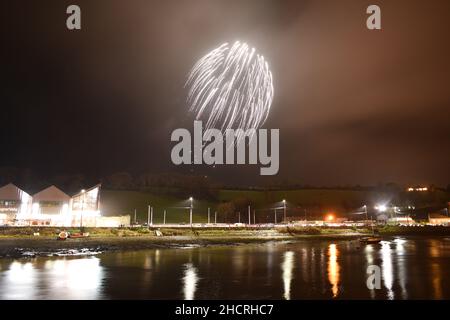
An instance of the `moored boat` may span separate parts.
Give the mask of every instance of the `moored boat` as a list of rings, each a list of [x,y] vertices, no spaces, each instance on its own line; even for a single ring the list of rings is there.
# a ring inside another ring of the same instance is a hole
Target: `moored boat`
[[[361,238],[358,240],[362,243],[367,244],[376,244],[380,242],[381,242],[382,239],[380,237],[372,236],[371,237],[367,237]]]
[[[89,237],[89,233],[72,233],[74,234],[70,234],[69,237],[69,238],[73,239],[80,238],[85,238]]]
[[[64,231],[63,231],[59,233],[57,239],[58,240],[66,240],[69,236],[68,232]]]

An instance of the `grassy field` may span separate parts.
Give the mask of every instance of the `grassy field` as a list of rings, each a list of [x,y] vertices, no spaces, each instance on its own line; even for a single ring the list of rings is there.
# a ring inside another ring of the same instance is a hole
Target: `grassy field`
[[[275,191],[251,191],[229,190],[220,190],[218,193],[217,201],[195,200],[194,204],[193,219],[195,223],[207,222],[207,211],[209,206],[211,209],[211,219],[213,219],[216,208],[219,203],[228,201],[239,198],[248,198],[256,209],[269,208],[278,204],[283,199],[288,199],[291,205],[298,205],[341,206],[344,204],[348,204],[356,206],[365,200],[373,196],[370,192],[365,191],[314,189],[309,190]],[[189,222],[189,203],[188,199],[181,199],[170,196],[158,195],[145,192],[133,191],[120,191],[102,190],[101,198],[102,208],[102,214],[109,216],[129,214],[134,220],[134,210],[136,209],[138,221],[143,222],[147,222],[148,206],[150,205],[154,207],[154,223],[161,223],[163,220],[163,213],[166,209],[166,223],[172,223]]]
[[[301,235],[315,236],[324,235],[344,235],[365,234],[370,232],[366,228],[355,229],[348,228],[304,227],[248,228],[243,227],[230,229],[226,228],[217,227],[215,228],[158,228],[168,242],[172,241],[174,237],[192,237],[197,239],[220,238],[224,241],[231,239],[251,237],[259,238],[263,239],[277,237],[285,237]],[[33,239],[38,240],[44,238],[56,239],[57,235],[63,229],[56,227],[5,227],[0,229],[0,240],[9,239]],[[98,238],[122,238],[135,237],[158,238],[155,233],[155,229],[149,229],[146,227],[130,227],[128,228],[84,228],[83,232],[89,232],[89,239]],[[64,228],[64,230],[74,233],[80,232],[80,228]]]
[[[110,216],[129,214],[134,220],[134,211],[136,208],[137,218],[141,223],[147,222],[148,210],[150,204],[153,208],[153,223],[163,223],[164,210],[166,210],[166,223],[176,223],[189,222],[189,203],[188,199],[182,200],[171,196],[155,195],[150,193],[135,191],[113,191],[103,190],[101,194],[102,214]],[[212,202],[204,201],[195,201],[194,204],[193,218],[194,222],[198,223],[207,221],[207,207],[215,208],[217,204]],[[212,210],[211,216],[214,214]]]
[[[193,219],[194,223],[202,223],[207,221],[207,209],[211,207],[211,222],[214,217],[214,212],[220,203],[243,198],[249,199],[252,204],[252,208],[257,210],[257,220],[260,213],[262,218],[269,216],[272,217],[271,208],[276,206],[281,207],[281,199],[287,199],[288,207],[307,206],[318,207],[324,210],[347,213],[346,208],[356,208],[365,203],[373,203],[385,199],[390,199],[389,195],[371,191],[359,190],[325,189],[303,189],[299,190],[279,191],[224,190],[218,190],[216,201],[199,200],[195,198],[194,203]],[[189,223],[189,200],[168,196],[137,191],[122,191],[102,190],[101,197],[101,210],[103,215],[110,216],[129,214],[134,221],[134,210],[136,209],[138,221],[142,223],[147,221],[148,205],[154,206],[154,223],[162,223],[164,209],[167,213],[166,218],[167,223]],[[447,199],[448,195],[441,191],[432,193],[431,197],[438,197]],[[247,219],[246,212],[243,212],[242,221]]]
[[[245,197],[251,199],[257,206],[268,206],[266,205],[279,202],[283,199],[288,199],[291,203],[306,205],[333,205],[337,206],[342,205],[344,201],[350,203],[358,204],[363,202],[372,196],[371,192],[366,191],[321,189],[306,189],[304,190],[274,191],[245,191],[223,190],[219,191],[219,199],[225,201],[240,197]]]
[[[314,236],[322,236],[361,235],[373,233],[370,229],[363,227],[359,228],[341,227],[326,227],[278,226],[274,228],[250,228],[242,227],[229,229],[220,227],[210,228],[158,228],[170,242],[170,237],[218,238],[222,238],[225,240],[237,237],[258,237],[265,238],[268,236],[299,236],[303,235]],[[417,227],[399,226],[379,226],[376,231],[379,234],[385,236],[400,236],[404,235],[429,236],[446,236],[450,235],[450,227],[428,226]],[[152,238],[156,237],[155,229],[149,229],[145,227],[131,227],[127,228],[84,228],[83,232],[88,232],[91,238],[101,238],[148,237]],[[62,228],[54,227],[4,227],[0,229],[0,239],[17,238],[31,238],[35,239],[44,238],[55,238]],[[74,233],[80,232],[80,228],[68,228],[64,230]],[[39,236],[33,235],[38,232]]]

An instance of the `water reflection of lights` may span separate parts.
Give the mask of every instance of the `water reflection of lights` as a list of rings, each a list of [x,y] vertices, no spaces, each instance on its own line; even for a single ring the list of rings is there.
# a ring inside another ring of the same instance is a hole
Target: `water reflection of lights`
[[[160,251],[158,248],[155,252],[155,263],[157,267],[159,266],[160,262]]]
[[[332,290],[333,298],[337,297],[337,296],[339,292],[339,287],[338,287],[340,279],[340,267],[338,263],[339,250],[337,248],[336,244],[330,244],[328,250],[329,261],[328,262],[328,279],[330,283],[332,286]]]
[[[373,264],[374,259],[373,257],[374,249],[372,245],[370,244],[368,245],[366,245],[366,247],[364,249],[366,256],[367,264],[369,265]]]
[[[46,274],[45,276],[50,279],[59,279],[52,283],[52,290],[57,298],[60,296],[64,296],[70,299],[100,299],[100,288],[103,277],[103,270],[100,264],[100,259],[96,258],[82,258],[84,259],[50,260],[45,263]],[[61,291],[61,295],[57,294]]]
[[[364,250],[366,257],[367,264],[366,268],[374,264],[374,252],[375,252],[374,248],[372,244],[370,244],[365,246]],[[369,288],[371,297],[373,300],[376,296],[376,294],[375,289],[370,289]]]
[[[394,299],[394,293],[392,289],[393,281],[393,270],[392,255],[392,251],[389,242],[383,241],[381,243],[382,270],[383,280],[385,286],[387,290],[387,298],[390,299]]]
[[[197,287],[197,284],[199,280],[198,273],[197,269],[194,267],[192,263],[188,263],[183,266],[185,267],[183,281],[183,289],[184,299],[187,300],[194,300],[195,296],[195,292]]]
[[[430,247],[430,256],[434,258],[439,257],[440,255],[440,245],[441,245],[440,241],[434,240],[429,240]]]
[[[400,238],[396,238],[393,242],[398,246],[399,246],[403,247],[404,245],[407,241],[404,239]]]
[[[308,272],[308,268],[310,264],[308,260],[308,252],[306,248],[302,248],[301,252],[302,266],[302,276],[304,280],[308,282],[309,278]]]
[[[154,268],[158,268],[158,267],[160,263],[160,250],[158,249],[156,250],[155,250],[153,255],[149,254],[145,256],[143,267],[143,268],[147,270],[151,270]]]
[[[433,259],[431,263],[431,271],[430,273],[432,286],[434,295],[434,299],[442,299],[442,274],[441,267],[440,263],[436,263]],[[440,247],[442,242],[435,240],[429,240],[429,253],[432,258],[437,258],[441,256]]]
[[[36,278],[35,270],[31,262],[22,263],[15,261],[10,265],[8,272],[6,271],[4,281],[0,281],[0,286],[2,290],[0,292],[0,299],[34,299],[34,289]]]
[[[284,299],[289,300],[290,300],[291,296],[291,284],[293,276],[294,260],[294,252],[290,251],[284,253],[284,257],[282,265],[284,290],[284,294],[283,295]]]
[[[403,239],[399,238],[398,238],[394,240],[395,245],[396,243],[395,249],[397,265],[398,275],[399,284],[401,288],[401,292],[403,300],[408,298],[407,294],[406,283],[406,273],[405,258],[406,260],[405,251],[405,244],[407,241]]]
[[[276,251],[275,248],[274,244],[270,243],[267,247],[267,260],[266,265],[267,275],[266,280],[267,285],[271,285],[273,268],[273,263],[275,252]]]
[[[439,263],[432,263],[431,266],[432,283],[434,295],[434,299],[438,300],[442,299],[442,293],[441,274],[441,267]]]
[[[15,261],[10,266],[0,281],[0,299],[38,299],[36,292],[36,288],[47,290],[51,299],[100,299],[99,290],[102,279],[102,269],[99,264],[100,260],[97,258],[86,258],[84,259],[68,259],[46,260],[43,270],[36,265],[39,261],[28,262],[24,263]]]

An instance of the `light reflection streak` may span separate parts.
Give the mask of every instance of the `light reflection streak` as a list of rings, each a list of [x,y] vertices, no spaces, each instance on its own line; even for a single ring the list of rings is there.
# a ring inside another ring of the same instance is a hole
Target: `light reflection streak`
[[[442,299],[442,293],[441,274],[441,267],[439,263],[432,263],[431,266],[431,271],[432,283],[434,295],[434,299],[438,300]]]
[[[442,272],[440,263],[433,261],[431,263],[431,271],[430,273],[432,286],[433,290],[434,298],[438,300],[442,299],[442,284],[441,282]],[[434,240],[430,240],[429,243],[430,244],[429,249],[430,256],[433,258],[437,258],[441,256],[440,249],[440,245],[441,245],[440,241]]]
[[[2,300],[5,299],[34,299],[35,296],[34,291],[35,283],[37,279],[35,270],[31,262],[21,263],[17,261],[14,261],[9,268],[5,273],[4,278],[5,284],[2,278],[0,283],[1,287],[7,288],[0,297]]]
[[[266,268],[268,273],[267,276],[267,284],[270,285],[271,283],[272,276],[273,262],[274,250],[275,252],[274,246],[273,244],[269,244],[267,248],[267,259]]]
[[[302,276],[304,280],[308,282],[308,268],[309,264],[308,257],[308,252],[306,248],[302,248],[301,252],[302,266]]]
[[[328,248],[328,254],[329,258],[328,265],[328,279],[331,285],[332,285],[332,289],[333,298],[337,297],[337,296],[339,292],[339,287],[338,287],[340,279],[340,267],[338,261],[339,251],[337,248],[336,244],[330,244]]]
[[[294,253],[293,251],[289,251],[284,253],[284,257],[282,265],[283,275],[282,273],[284,288],[284,293],[283,295],[284,299],[289,300],[291,299],[291,284],[293,276],[294,262]]]
[[[183,289],[184,299],[187,300],[194,300],[198,282],[199,281],[198,272],[197,268],[194,267],[192,263],[187,263],[183,266],[185,267],[183,281]]]
[[[52,280],[52,295],[59,299],[62,297],[65,299],[85,299],[92,300],[101,298],[100,290],[103,277],[103,270],[100,264],[100,259],[95,257],[89,257],[91,258],[73,259],[49,260],[44,263],[45,273],[42,278]]]
[[[407,299],[406,280],[407,274],[406,276],[405,255],[405,250],[404,245],[407,241],[403,239],[395,239],[394,242],[396,245],[395,249],[398,273],[398,277],[400,288],[401,286],[401,291],[402,299]]]
[[[393,274],[392,251],[389,242],[383,241],[381,245],[382,245],[381,251],[382,263],[382,271],[384,286],[386,287],[387,291],[387,298],[391,300],[394,299],[394,293],[392,289],[393,281]]]
[[[366,258],[367,264],[366,268],[369,266],[374,264],[374,249],[373,245],[369,244],[370,245],[366,245],[366,246],[364,249],[365,255],[366,253]],[[376,295],[375,289],[368,289],[370,290],[370,294],[372,299],[375,299]]]
[[[37,265],[38,261],[28,262],[21,262],[15,261],[10,266],[3,274],[0,283],[1,288],[6,288],[6,290],[0,290],[0,299],[40,299],[40,294],[44,294],[51,299],[100,299],[100,286],[103,278],[102,269],[98,258],[91,257],[87,258],[49,260],[45,261],[42,269]],[[37,292],[39,287],[52,288],[47,291],[41,291],[38,296]]]

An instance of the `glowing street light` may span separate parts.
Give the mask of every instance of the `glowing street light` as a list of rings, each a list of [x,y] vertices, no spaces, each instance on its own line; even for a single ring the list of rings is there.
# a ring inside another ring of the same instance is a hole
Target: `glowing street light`
[[[335,218],[333,214],[329,214],[326,216],[326,220],[330,222],[334,220]]]
[[[365,209],[366,223],[368,220],[368,216],[367,205],[363,205],[364,211]]]
[[[286,201],[284,198],[282,201],[283,205],[284,215],[284,221],[286,224]]]
[[[387,206],[383,204],[375,206],[376,207],[374,208],[380,212],[386,212],[387,210]]]

